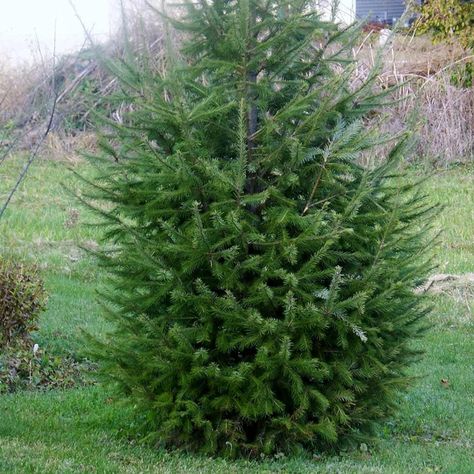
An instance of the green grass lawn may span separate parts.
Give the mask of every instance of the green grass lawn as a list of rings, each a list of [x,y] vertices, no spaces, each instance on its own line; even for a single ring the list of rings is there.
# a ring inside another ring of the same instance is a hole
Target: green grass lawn
[[[175,453],[168,453],[130,442],[123,433],[133,421],[128,410],[110,401],[108,393],[98,385],[62,391],[26,392],[0,396],[0,473],[245,473],[249,472],[268,473],[474,473],[474,322],[472,294],[467,291],[453,296],[436,296],[436,310],[432,316],[433,328],[419,345],[427,352],[425,358],[410,370],[419,379],[412,389],[401,398],[399,415],[381,425],[378,440],[365,451],[342,452],[335,456],[308,455],[300,458],[254,461],[229,461]],[[97,230],[83,225],[92,218],[79,207],[63,188],[80,189],[63,164],[54,162],[38,162],[33,166],[29,177],[15,197],[7,214],[0,224],[0,250],[36,262],[42,269],[50,296],[47,310],[42,316],[36,340],[44,350],[58,354],[77,354],[80,344],[80,328],[98,335],[106,330],[107,324],[101,319],[94,294],[101,277],[92,258],[78,249],[80,245],[93,245],[98,238]],[[425,185],[433,200],[442,202],[447,207],[436,224],[444,230],[441,247],[437,254],[441,272],[474,272],[474,171],[462,168],[437,174]],[[4,196],[22,162],[18,159],[0,166],[0,197]],[[89,172],[83,163],[77,167],[84,173]],[[448,387],[441,383],[441,379],[448,379]]]

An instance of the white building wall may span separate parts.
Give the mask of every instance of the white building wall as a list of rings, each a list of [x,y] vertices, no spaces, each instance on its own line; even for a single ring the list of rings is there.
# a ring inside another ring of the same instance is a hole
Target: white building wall
[[[331,13],[334,9],[333,4],[336,8],[336,21],[345,24],[352,24],[356,19],[363,20],[369,19],[382,21],[386,20],[395,22],[399,20],[406,8],[407,0],[314,0],[315,8],[323,13],[323,18],[327,20],[331,20]],[[414,3],[420,4],[422,0],[413,0]]]
[[[394,23],[400,19],[405,11],[406,7],[405,0],[357,0],[356,11],[357,18],[365,19],[367,18],[372,20],[385,21],[393,21]]]

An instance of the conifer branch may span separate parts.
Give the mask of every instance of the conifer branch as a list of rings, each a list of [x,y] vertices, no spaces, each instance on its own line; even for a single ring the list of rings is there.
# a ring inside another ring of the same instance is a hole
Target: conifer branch
[[[253,68],[247,71],[247,81],[246,92],[248,107],[247,145],[247,152],[248,156],[247,163],[252,167],[255,149],[255,135],[257,131],[258,123],[258,110],[256,102],[257,71]],[[249,17],[248,40],[250,43],[247,47],[251,49],[255,33],[256,19],[256,7],[255,0],[249,0]],[[248,194],[256,193],[255,182],[256,177],[253,169],[247,179],[245,190]],[[257,207],[256,205],[250,205],[252,212],[255,212]],[[246,56],[246,68],[250,61],[250,57]]]

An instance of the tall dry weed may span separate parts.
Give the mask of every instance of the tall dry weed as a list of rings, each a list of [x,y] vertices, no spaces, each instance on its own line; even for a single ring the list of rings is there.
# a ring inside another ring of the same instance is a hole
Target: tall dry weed
[[[455,163],[472,161],[474,157],[474,90],[467,77],[464,86],[459,78],[459,72],[465,65],[474,62],[474,54],[453,45],[442,44],[433,46],[428,38],[409,37],[397,35],[393,37],[391,44],[387,46],[383,54],[383,67],[378,79],[381,89],[395,86],[391,98],[394,102],[384,109],[385,117],[378,116],[371,118],[372,123],[379,127],[382,132],[399,132],[406,128],[416,127],[417,146],[411,160],[447,167]],[[355,86],[366,77],[376,60],[376,51],[369,33],[359,50],[353,52],[359,61],[353,80]],[[366,162],[379,160],[387,150],[380,150],[380,156],[363,157]]]

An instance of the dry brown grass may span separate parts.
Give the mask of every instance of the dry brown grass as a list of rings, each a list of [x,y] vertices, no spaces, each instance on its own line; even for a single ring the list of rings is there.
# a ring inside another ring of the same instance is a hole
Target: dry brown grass
[[[42,101],[49,86],[48,80],[48,76],[45,72],[50,67],[42,64],[29,65],[27,64],[13,64],[3,60],[0,64],[0,120],[4,123],[7,121],[12,121],[20,127],[27,121],[35,120],[40,112],[37,107],[38,101]]]
[[[19,81],[18,78],[22,76],[22,68],[14,67],[9,63],[3,60],[0,66],[0,101],[1,105],[0,110],[0,118],[3,122],[12,115],[23,101],[28,89],[28,81]]]
[[[74,135],[65,135],[60,132],[53,132],[48,135],[43,145],[42,153],[42,157],[49,160],[67,162],[71,164],[78,164],[82,159],[82,153],[94,153],[97,149],[97,139],[96,134],[90,131],[85,131]]]
[[[473,52],[467,52],[458,46],[445,44],[433,45],[428,37],[398,36],[394,37],[383,53],[383,67],[378,79],[381,88],[396,87],[392,95],[395,104],[386,107],[384,111],[385,118],[382,122],[379,115],[372,120],[384,131],[398,132],[407,127],[412,128],[416,122],[418,142],[413,160],[429,161],[439,166],[448,166],[453,163],[474,160],[474,88],[456,85],[453,80],[453,75],[461,66],[474,61]],[[371,33],[366,37],[359,50],[353,52],[360,61],[353,82],[358,83],[366,77],[376,61],[377,53]],[[382,150],[378,159],[387,150]]]
[[[164,66],[164,36],[160,21],[150,15],[144,16],[137,10],[131,9],[127,14],[127,24],[117,31],[110,41],[97,47],[91,44],[76,53],[56,58],[49,58],[46,64],[38,64],[31,66],[14,65],[6,63],[0,64],[0,162],[6,149],[32,151],[41,140],[41,153],[43,157],[58,160],[76,161],[80,159],[78,150],[89,151],[95,149],[96,141],[92,132],[94,120],[91,115],[99,110],[113,119],[120,118],[121,108],[113,109],[103,99],[119,89],[119,83],[106,65],[108,60],[134,60],[153,70],[162,71]],[[43,143],[42,138],[47,130],[53,108],[55,112],[51,129]]]

